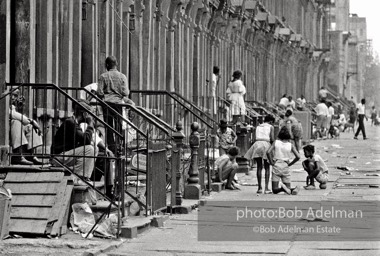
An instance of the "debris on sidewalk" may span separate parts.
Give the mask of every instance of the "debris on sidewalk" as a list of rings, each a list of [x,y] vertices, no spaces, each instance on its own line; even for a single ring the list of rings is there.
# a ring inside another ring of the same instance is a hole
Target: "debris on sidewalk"
[[[344,148],[340,146],[341,145],[335,144],[330,145],[334,148],[340,149]]]
[[[365,176],[380,176],[380,174],[376,173],[366,173]]]
[[[340,170],[347,171],[353,171],[354,169],[355,168],[344,166],[337,166],[336,168]]]
[[[80,233],[85,238],[95,224],[95,217],[90,207],[87,203],[76,203],[71,206],[73,211],[70,218],[70,222],[72,229],[75,233]],[[116,234],[116,229],[113,225],[115,224],[115,218],[117,224],[117,216],[116,218],[111,214],[109,217],[101,221],[94,230],[93,234],[89,234],[89,238],[93,238],[93,235],[108,238],[114,238]]]
[[[252,183],[248,183],[245,182],[240,184],[242,186],[257,186],[257,184]]]

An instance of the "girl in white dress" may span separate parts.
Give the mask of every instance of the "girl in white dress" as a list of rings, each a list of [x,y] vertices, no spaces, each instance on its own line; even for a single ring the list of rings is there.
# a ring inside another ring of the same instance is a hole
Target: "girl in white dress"
[[[227,96],[231,103],[231,114],[234,116],[241,116],[246,114],[246,108],[243,95],[246,94],[246,89],[241,80],[242,74],[241,70],[237,70],[233,72],[233,78],[231,82],[229,84],[226,92]]]

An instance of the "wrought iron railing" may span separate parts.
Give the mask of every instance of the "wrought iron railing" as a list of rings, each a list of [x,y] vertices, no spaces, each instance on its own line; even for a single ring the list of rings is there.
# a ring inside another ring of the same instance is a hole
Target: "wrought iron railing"
[[[160,150],[154,147],[155,142],[160,141],[161,136],[153,136],[152,129],[146,126],[144,131],[131,120],[119,113],[106,103],[97,98],[93,93],[86,91],[85,94],[91,94],[94,112],[90,111],[85,112],[94,119],[94,128],[101,130],[106,148],[108,146],[106,136],[110,132],[116,139],[116,144],[114,150],[114,156],[100,155],[95,154],[80,157],[88,159],[107,161],[115,161],[116,174],[112,182],[113,188],[110,188],[111,193],[103,193],[95,188],[95,175],[92,175],[90,180],[84,177],[85,171],[78,173],[71,167],[61,160],[62,155],[51,152],[50,148],[54,143],[54,137],[60,125],[74,113],[74,106],[81,106],[77,100],[83,88],[61,88],[53,84],[6,84],[11,89],[0,97],[4,100],[7,96],[11,97],[18,88],[19,107],[17,113],[28,113],[28,116],[22,115],[25,120],[32,119],[36,120],[42,132],[43,146],[32,152],[9,153],[10,158],[23,156],[32,157],[37,157],[43,160],[43,164],[48,165],[49,161],[71,172],[81,184],[89,186],[112,204],[117,205],[124,216],[125,208],[124,201],[125,193],[138,202],[145,210],[146,214],[150,214],[155,210],[166,205],[166,195],[165,184],[162,185],[160,199],[156,196],[158,190],[154,190],[155,184],[152,179],[159,176],[164,177],[164,183],[168,182],[162,168],[166,163],[166,150]],[[144,152],[146,156],[145,163],[141,162],[143,158],[136,156],[136,169],[140,170],[142,165],[146,165],[145,173],[147,177],[146,182],[146,202],[141,201],[127,190],[126,171],[130,169],[130,162],[133,153],[137,155]],[[135,113],[135,118],[144,118],[146,122],[153,126],[166,136],[165,141],[171,141],[168,125],[160,121],[152,115],[138,107],[128,106],[129,111]],[[126,130],[120,130],[108,124],[101,116],[106,112],[106,116],[111,112],[119,124],[123,123],[127,126]],[[134,146],[128,140],[127,129],[135,131]],[[102,165],[108,167],[101,170],[95,166],[94,172],[99,172],[106,176],[109,172],[109,165]],[[64,155],[65,159],[71,157],[77,159],[78,155]],[[153,164],[152,158],[158,163],[158,159],[163,160],[158,164]],[[31,141],[32,145],[34,138],[32,135]],[[153,166],[160,166],[159,170]],[[24,130],[20,130],[20,136]],[[104,180],[111,180],[106,177]]]
[[[162,150],[166,150],[171,147],[172,141],[171,133],[175,130],[162,120],[143,108],[129,104],[112,104],[118,109],[123,110],[120,112],[116,111],[112,106],[102,100],[92,92],[82,88],[63,88],[63,89],[80,94],[82,98],[90,99],[92,104],[97,107],[101,106],[104,116],[110,116],[111,112],[115,123],[125,123],[124,132],[125,136],[127,165],[127,179],[131,178],[135,179],[133,186],[129,186],[129,182],[126,183],[125,193],[135,200],[144,205],[137,197],[140,193],[146,195],[146,201],[148,206],[147,211],[155,211],[162,207],[166,207],[165,184],[163,185],[151,179],[159,177],[155,172],[159,172],[162,178],[168,175],[161,168],[166,165],[166,155],[162,154]],[[139,134],[132,134],[136,129],[146,135],[146,140],[139,139]],[[140,179],[146,179],[145,192],[143,190],[144,187],[140,187]],[[169,177],[165,182],[169,185],[172,181]],[[157,158],[158,154],[162,159]],[[155,168],[158,165],[161,169]],[[131,193],[134,187],[134,194]]]
[[[198,160],[200,164],[200,172],[202,187],[211,190],[211,180],[210,169],[214,167],[210,165],[210,161],[208,161],[210,152],[209,148],[214,148],[214,140],[210,138],[215,135],[218,122],[193,103],[181,95],[175,92],[146,90],[131,90],[132,99],[136,101],[137,105],[149,110],[153,113],[161,118],[172,127],[175,127],[177,122],[180,121],[183,127],[183,131],[185,135],[184,148],[184,153],[189,152],[189,136],[191,132],[191,125],[195,122],[199,123],[201,136]],[[207,172],[207,179],[202,177]],[[211,154],[215,154],[213,150]],[[183,173],[187,173],[185,169]]]

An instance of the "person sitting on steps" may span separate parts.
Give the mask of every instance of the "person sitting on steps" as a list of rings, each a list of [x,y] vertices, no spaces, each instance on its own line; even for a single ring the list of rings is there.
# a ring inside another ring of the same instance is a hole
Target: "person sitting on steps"
[[[236,190],[236,189],[241,190],[233,183],[234,179],[238,166],[236,159],[237,155],[239,155],[239,148],[234,146],[229,149],[227,153],[219,157],[215,162],[215,166],[217,167],[216,176],[216,181],[221,182],[227,180],[226,182],[225,189]]]
[[[18,154],[17,156],[11,156],[11,164],[30,165],[36,164],[39,165],[43,164],[41,160],[36,157],[32,155],[25,157],[24,158],[23,153],[32,154],[35,149],[43,145],[41,133],[42,133],[40,128],[38,124],[35,120],[31,119],[17,111],[17,107],[22,107],[24,103],[24,98],[21,96],[20,98],[20,92],[18,89],[12,92],[11,99],[11,104],[9,109],[10,125],[10,145],[13,149],[12,152]]]
[[[98,151],[97,147],[94,147],[93,142],[94,127],[92,118],[88,112],[92,112],[92,109],[87,100],[78,100],[78,103],[75,107],[74,116],[68,118],[63,122],[54,136],[51,151],[55,156],[56,159],[72,169],[74,173],[88,180],[91,176]],[[85,132],[83,132],[80,126],[81,122],[86,122],[87,126]],[[59,165],[55,159],[52,160],[52,165],[59,166]],[[78,184],[79,180],[77,177],[74,177],[74,184]]]

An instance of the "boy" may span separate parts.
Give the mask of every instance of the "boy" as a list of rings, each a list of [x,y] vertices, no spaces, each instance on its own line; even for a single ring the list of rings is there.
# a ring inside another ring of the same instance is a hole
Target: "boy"
[[[315,147],[312,145],[308,145],[303,148],[304,150],[304,154],[307,159],[302,163],[304,169],[308,174],[306,181],[306,185],[304,188],[307,190],[314,190],[315,188],[314,179],[316,179],[320,184],[320,189],[326,189],[328,178],[328,169],[325,163],[321,157],[319,155],[315,154]]]
[[[228,189],[232,190],[239,189],[235,184],[234,186],[234,177],[236,173],[238,166],[237,162],[236,161],[236,157],[239,153],[239,148],[234,146],[228,150],[227,154],[225,154],[219,157],[215,162],[216,168],[217,166],[216,175],[216,181],[223,182],[224,180],[228,180],[227,181],[225,188]]]
[[[220,121],[219,128],[217,131],[217,135],[219,138],[219,155],[221,156],[227,153],[228,150],[232,147],[233,147],[237,139],[237,135],[236,134],[232,129],[228,127],[227,122],[227,121],[223,119],[223,120]]]

